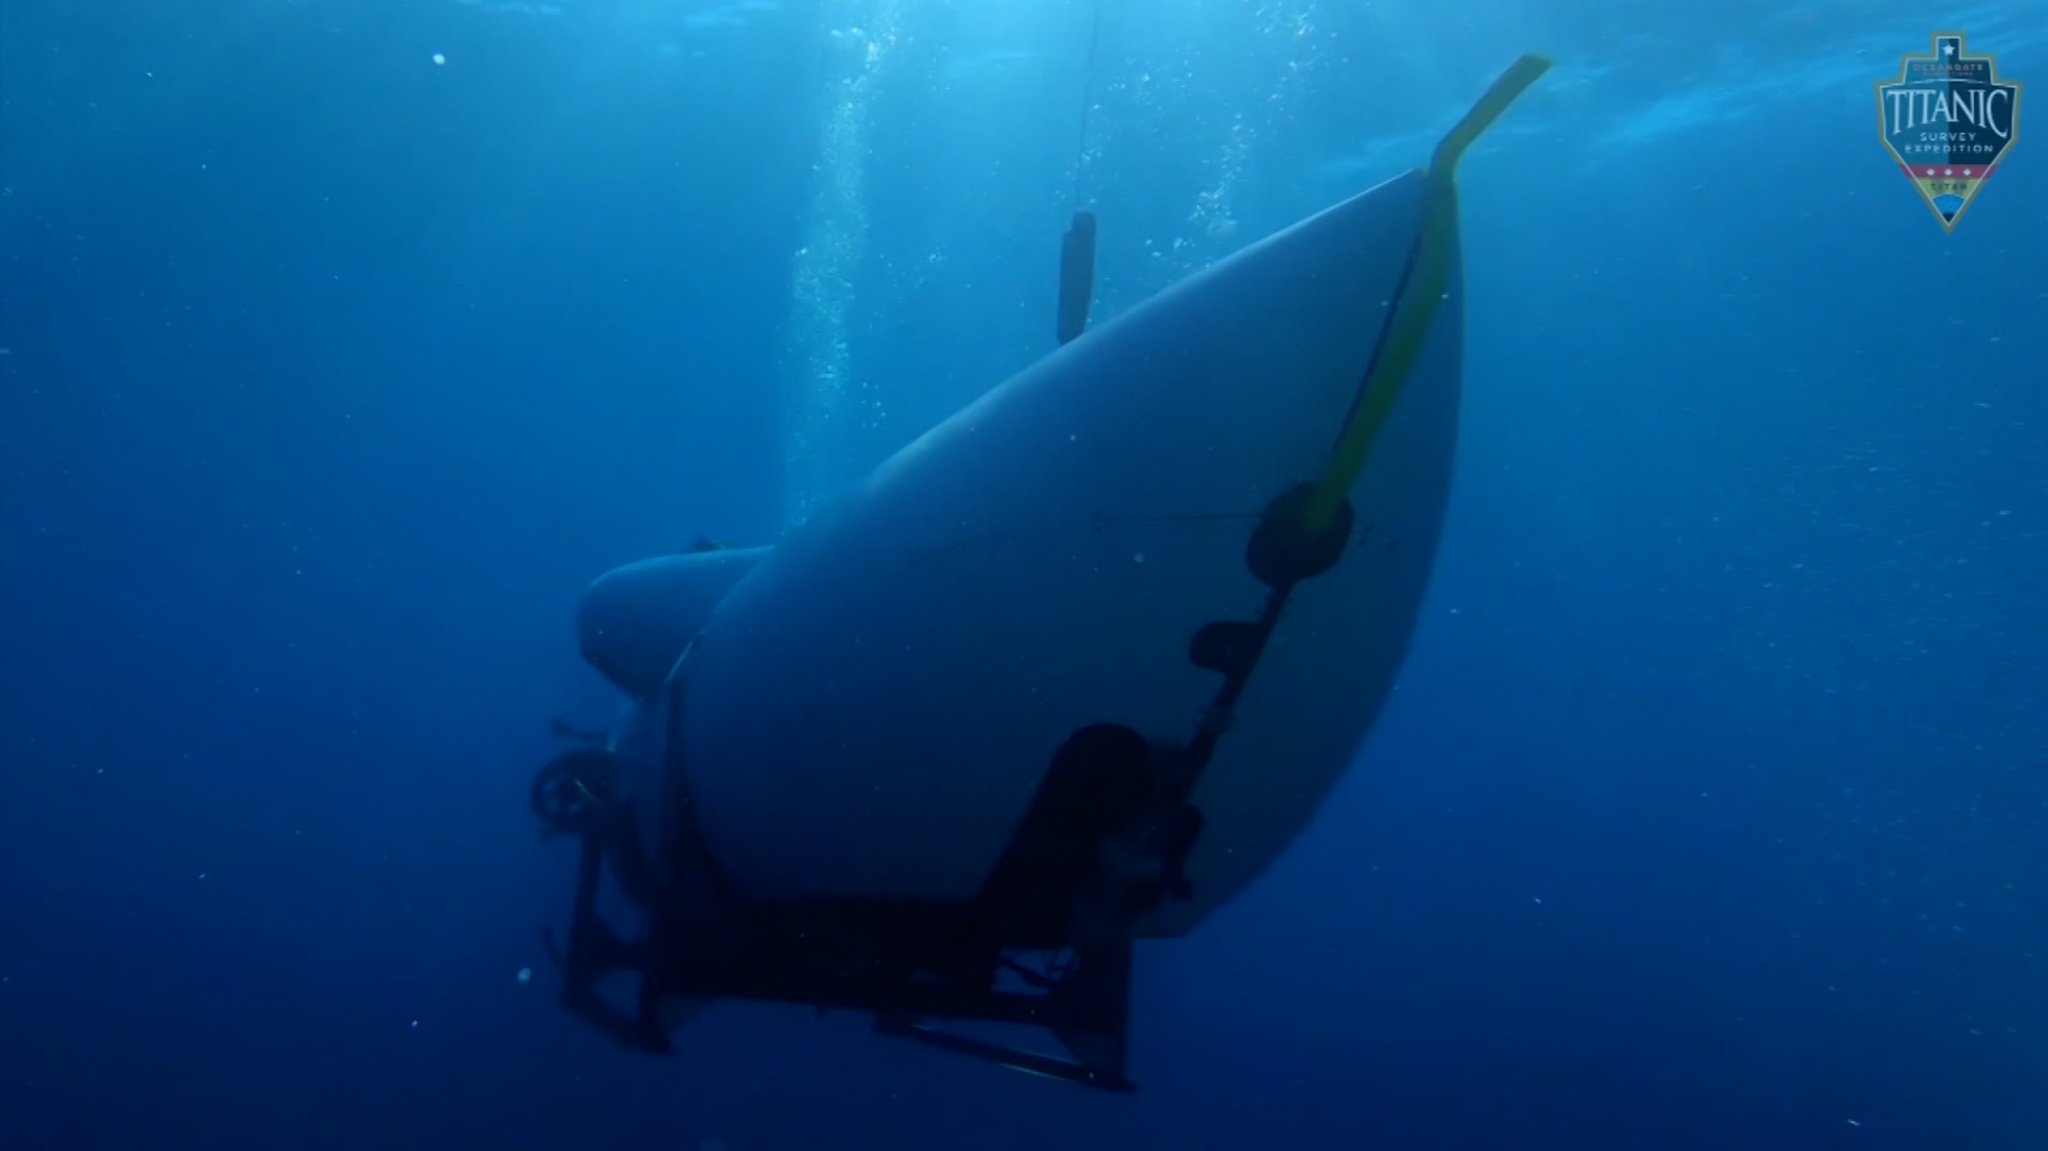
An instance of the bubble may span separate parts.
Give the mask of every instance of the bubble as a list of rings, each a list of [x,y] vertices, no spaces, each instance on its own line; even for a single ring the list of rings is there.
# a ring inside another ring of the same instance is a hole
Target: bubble
[[[524,984],[529,983],[532,978],[532,969],[529,967],[523,967],[518,970],[516,978],[519,983]]]
[[[438,67],[445,66],[446,60],[445,55],[439,52],[434,52],[431,58],[433,64]]]

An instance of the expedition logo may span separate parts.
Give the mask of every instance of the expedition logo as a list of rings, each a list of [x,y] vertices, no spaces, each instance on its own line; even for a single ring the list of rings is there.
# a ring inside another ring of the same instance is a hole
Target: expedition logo
[[[1992,57],[1967,54],[1961,33],[1934,33],[1931,54],[1904,57],[1898,80],[1877,85],[1880,138],[1947,231],[1951,231],[2017,139],[2020,84],[1998,80]]]

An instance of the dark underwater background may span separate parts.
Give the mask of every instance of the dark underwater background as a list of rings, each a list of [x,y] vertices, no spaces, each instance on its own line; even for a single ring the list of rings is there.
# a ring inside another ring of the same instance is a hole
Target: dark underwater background
[[[2048,3],[1104,0],[1093,69],[1088,0],[0,0],[0,1149],[1443,1148],[2028,1151],[2048,1142],[2048,140],[2022,138],[1955,232],[1946,235],[1879,143],[1872,88],[1953,29],[2046,104]],[[725,1003],[692,1023],[670,1059],[625,1054],[557,1009],[538,929],[567,915],[573,852],[540,840],[524,796],[556,715],[602,725],[614,696],[577,658],[570,615],[594,575],[704,536],[757,544],[943,415],[1049,350],[1056,243],[1078,192],[1102,216],[1100,315],[1110,315],[1304,214],[1407,168],[1521,51],[1559,61],[1463,167],[1468,313],[1464,432],[1446,538],[1402,680],[1356,768],[1277,867],[1188,939],[1140,948],[1131,1097],[1093,1094],[871,1036],[859,1018]]]

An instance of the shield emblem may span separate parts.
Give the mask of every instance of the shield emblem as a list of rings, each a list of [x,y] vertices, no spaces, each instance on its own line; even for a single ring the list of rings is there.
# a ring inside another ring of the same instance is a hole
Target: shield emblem
[[[1934,33],[1930,54],[1903,57],[1899,79],[1876,86],[1881,140],[1945,229],[1950,232],[2016,142],[2021,85],[1998,78],[1992,57],[1967,53],[1962,33]]]

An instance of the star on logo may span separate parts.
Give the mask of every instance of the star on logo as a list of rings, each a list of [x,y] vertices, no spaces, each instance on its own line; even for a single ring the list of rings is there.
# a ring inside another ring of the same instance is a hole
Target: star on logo
[[[1944,43],[1942,46],[1942,53],[1946,56],[1954,56],[1956,52],[1956,46],[1952,43]]]

